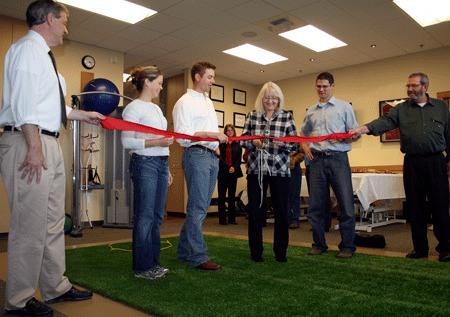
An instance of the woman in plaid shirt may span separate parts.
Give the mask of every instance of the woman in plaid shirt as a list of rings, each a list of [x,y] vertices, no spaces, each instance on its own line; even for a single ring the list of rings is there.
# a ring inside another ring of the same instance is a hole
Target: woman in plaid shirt
[[[277,262],[286,262],[286,252],[289,240],[288,225],[289,218],[287,204],[289,192],[290,171],[289,160],[290,152],[296,150],[298,144],[291,144],[267,138],[272,137],[297,136],[297,133],[292,113],[284,110],[284,96],[279,86],[272,82],[268,82],[263,86],[256,99],[255,109],[247,115],[243,135],[265,136],[263,140],[242,141],[242,146],[250,151],[248,160],[247,177],[248,206],[249,224],[248,230],[251,255],[252,260],[256,262],[263,261],[262,252],[263,254],[262,228],[265,223],[266,211],[266,194],[268,186],[270,186],[271,200],[275,217],[274,240],[273,248]]]

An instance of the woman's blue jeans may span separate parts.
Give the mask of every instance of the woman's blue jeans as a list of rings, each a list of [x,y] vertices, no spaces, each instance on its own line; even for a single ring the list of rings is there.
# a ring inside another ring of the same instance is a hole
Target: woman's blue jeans
[[[168,156],[144,156],[133,154],[131,158],[130,165],[131,178],[133,183],[134,193],[134,219],[132,248],[133,272],[138,273],[153,269],[159,265],[160,245],[160,228],[164,216],[168,185]]]

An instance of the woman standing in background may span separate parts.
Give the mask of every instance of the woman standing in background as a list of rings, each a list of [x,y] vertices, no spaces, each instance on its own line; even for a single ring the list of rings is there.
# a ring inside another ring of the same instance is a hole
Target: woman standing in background
[[[159,262],[160,248],[160,229],[163,219],[168,188],[173,179],[168,167],[169,147],[174,141],[173,137],[168,138],[163,136],[123,130],[121,139],[124,149],[131,149],[130,172],[134,190],[134,220],[132,250],[133,263],[132,267],[136,277],[150,279],[160,278],[169,273],[168,269],[162,267]],[[162,89],[163,75],[157,67],[150,66],[133,70],[129,78],[139,93],[139,97],[127,105],[123,113],[123,119],[162,130],[167,130],[167,121],[158,105],[151,103],[153,99],[158,97]]]
[[[218,180],[218,201],[219,223],[222,225],[233,224],[237,224],[235,217],[236,217],[235,199],[237,179],[243,176],[241,168],[242,152],[242,148],[238,142],[232,141],[234,142],[223,143],[219,144],[220,154]],[[229,137],[233,137],[236,136],[236,132],[235,127],[231,124],[227,124],[224,129],[224,133]],[[228,189],[228,223],[227,220],[227,215],[225,205],[227,191]]]

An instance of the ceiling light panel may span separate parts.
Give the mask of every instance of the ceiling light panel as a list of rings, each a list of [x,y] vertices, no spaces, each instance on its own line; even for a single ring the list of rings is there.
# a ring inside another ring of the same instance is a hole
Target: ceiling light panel
[[[156,11],[147,8],[124,0],[60,0],[59,2],[81,9],[92,12],[129,23],[134,24],[144,19],[157,13]]]
[[[411,0],[394,0],[394,3],[399,7],[419,24],[424,27],[448,21],[450,21],[450,1],[446,0],[429,0],[425,1]]]
[[[293,30],[281,33],[279,35],[296,43],[306,47],[317,52],[320,52],[348,45],[342,41],[323,31],[311,25],[307,25]]]
[[[264,49],[255,46],[247,43],[243,45],[230,49],[223,51],[224,53],[228,54],[244,59],[263,65],[266,65],[281,61],[287,60],[287,58]]]

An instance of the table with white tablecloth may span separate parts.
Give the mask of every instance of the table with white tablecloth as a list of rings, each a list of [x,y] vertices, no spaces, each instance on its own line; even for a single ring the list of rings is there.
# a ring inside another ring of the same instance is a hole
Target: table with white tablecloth
[[[405,195],[403,183],[403,174],[368,173],[352,173],[352,180],[353,192],[359,201],[356,205],[360,214],[360,222],[356,225],[356,229],[371,232],[372,228],[395,223],[405,223],[405,219],[397,219],[396,210],[389,207],[385,207],[381,208],[373,206],[374,201],[398,199],[404,199]],[[306,181],[306,177],[302,176],[301,197],[307,197],[308,193]],[[367,218],[369,222],[362,222],[363,218]]]

